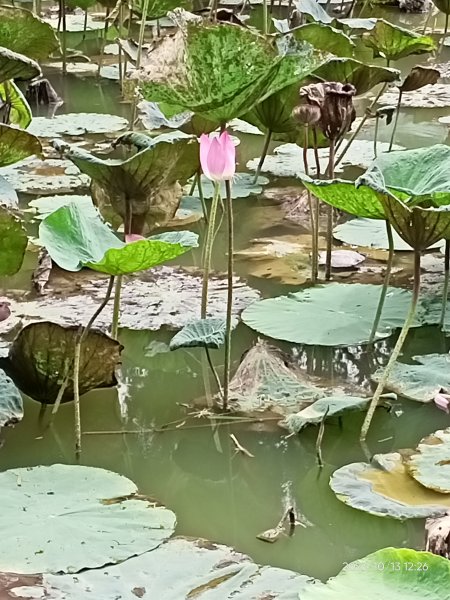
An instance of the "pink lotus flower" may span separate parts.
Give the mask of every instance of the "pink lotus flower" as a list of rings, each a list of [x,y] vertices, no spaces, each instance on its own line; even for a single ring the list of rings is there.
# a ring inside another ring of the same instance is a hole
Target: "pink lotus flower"
[[[447,413],[449,413],[450,411],[450,395],[448,394],[437,393],[434,398],[434,402],[437,407]]]
[[[146,238],[138,234],[134,234],[132,233],[130,234],[126,234],[125,237],[125,242],[127,243],[131,243],[142,240],[145,240]]]
[[[225,130],[218,138],[212,135],[208,135],[202,134],[200,138],[200,161],[203,172],[210,180],[217,182],[233,179],[235,171],[235,147],[231,138]]]

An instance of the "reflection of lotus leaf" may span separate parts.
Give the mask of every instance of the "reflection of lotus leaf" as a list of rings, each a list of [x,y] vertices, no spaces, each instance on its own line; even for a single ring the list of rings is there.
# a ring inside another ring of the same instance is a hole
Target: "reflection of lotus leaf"
[[[376,455],[373,460],[373,464],[363,463],[355,463],[343,466],[334,472],[329,484],[339,500],[352,507],[379,516],[385,516],[397,519],[423,518],[440,515],[450,508],[450,494],[442,494],[426,488],[422,486],[410,476],[401,455],[397,453],[382,455]]]
[[[27,325],[19,334],[11,346],[8,357],[3,363],[3,367],[22,391],[34,399],[45,404],[54,404],[66,372],[72,365],[74,353],[75,341],[78,334],[78,326],[63,327],[54,323],[44,321]],[[81,395],[95,388],[110,387],[116,385],[115,369],[120,360],[121,345],[101,332],[91,330],[82,344],[79,387]],[[73,386],[71,377],[61,401],[65,402],[73,399]]]
[[[6,538],[16,540],[13,546],[2,544],[0,548],[0,570],[18,573],[75,573],[86,568],[94,568],[113,563],[119,563],[131,557],[156,548],[173,533],[176,515],[167,509],[157,506],[146,497],[138,496],[136,486],[128,479],[110,471],[91,467],[56,464],[58,465],[14,469],[0,473],[0,527]]]

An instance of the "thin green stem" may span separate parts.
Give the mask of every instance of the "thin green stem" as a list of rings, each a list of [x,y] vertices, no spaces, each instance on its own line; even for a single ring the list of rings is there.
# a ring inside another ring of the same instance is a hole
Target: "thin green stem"
[[[351,136],[341,153],[337,158],[335,162],[335,167],[339,164],[347,152],[349,148],[361,130],[367,119],[372,110],[387,87],[387,83],[384,83],[380,90],[363,116],[360,123]]]
[[[98,62],[97,77],[100,77],[101,67],[102,69],[104,58],[104,50],[106,46],[107,37],[108,33],[109,25],[109,19],[108,21],[110,9],[107,7],[106,12],[105,23],[103,33],[101,40],[99,60]]]
[[[317,274],[318,270],[317,266],[318,260],[318,251],[316,243],[316,228],[319,226],[315,219],[315,203],[318,203],[317,198],[314,198],[315,202],[313,207],[313,203],[312,194],[308,188],[307,191],[308,204],[310,215],[310,223],[312,239],[312,248],[311,271],[311,281],[314,286],[317,282]],[[309,177],[308,150],[308,142],[309,138],[308,133],[308,126],[306,125],[304,129],[305,137],[304,135],[303,154],[303,165],[305,174]]]
[[[222,387],[218,373],[212,360],[211,354],[208,347],[206,345],[205,347],[205,352],[207,359],[208,364],[211,371],[213,375],[218,391],[220,397],[223,397],[223,392]]]
[[[378,384],[370,404],[364,421],[361,429],[360,440],[365,441],[369,429],[380,398],[387,383],[403,346],[410,328],[413,323],[419,296],[420,288],[420,263],[421,255],[419,250],[414,250],[414,279],[412,299],[410,308],[402,329],[389,359],[388,363]]]
[[[399,95],[397,104],[396,109],[395,118],[393,127],[388,151],[390,152],[392,149],[398,122],[401,104],[403,92],[400,88],[399,91]]]
[[[254,182],[255,184],[257,181],[259,176],[267,154],[269,145],[271,140],[272,132],[271,130],[268,130],[266,134],[266,135],[262,152],[257,168],[255,173]]]
[[[376,160],[377,156],[377,143],[379,124],[379,117],[377,114],[375,121],[374,141],[374,157]]]
[[[375,338],[382,313],[385,300],[387,294],[394,256],[394,246],[392,228],[388,220],[385,221],[388,243],[389,252],[383,284],[378,304],[377,309],[368,343],[372,344]]]
[[[218,205],[220,197],[220,185],[216,181],[214,189],[214,194],[211,206],[209,221],[206,234],[205,248],[204,252],[203,271],[202,296],[201,299],[201,317],[202,319],[206,318],[208,297],[209,276],[210,272],[212,251],[214,236],[214,230]]]
[[[233,211],[231,192],[231,183],[229,180],[225,182],[226,190],[226,200],[228,231],[228,259],[227,282],[228,282],[227,295],[226,325],[225,340],[224,382],[223,387],[223,402],[222,406],[225,411],[228,407],[231,362],[231,344],[232,322],[233,288],[233,272],[234,234]]]
[[[118,336],[119,323],[120,319],[120,314],[121,292],[123,279],[122,275],[118,275],[116,279],[115,285],[114,298],[113,311],[111,333],[111,337],[116,340]]]
[[[268,34],[268,7],[267,0],[263,0],[263,34],[266,35]]]
[[[201,202],[203,214],[206,224],[208,224],[208,213],[206,204],[204,196],[202,183],[201,178],[201,169],[199,169],[196,176],[197,180],[197,184],[199,196]]]
[[[53,406],[51,416],[52,414],[51,420],[55,416],[58,411],[60,405],[65,391],[69,382],[71,361],[68,359],[66,359],[64,365],[63,377],[61,383],[59,390]]]
[[[65,75],[67,71],[67,38],[66,15],[66,11],[65,0],[59,0],[59,9],[60,13],[59,18],[62,25],[62,38],[61,42],[62,54],[62,74]]]
[[[450,240],[446,240],[445,246],[444,269],[445,276],[444,278],[444,282],[441,314],[440,321],[440,325],[441,329],[444,326],[446,314],[447,303],[449,283],[450,267]]]
[[[440,56],[441,53],[444,46],[445,40],[447,35],[449,22],[449,17],[450,15],[448,11],[445,16],[445,22],[444,33],[436,56]]]
[[[196,173],[193,179],[188,195],[191,196],[193,195],[197,186],[199,175],[200,174]]]
[[[333,239],[333,208],[331,205],[327,205],[327,227],[326,242],[327,240],[326,255],[325,278],[328,282],[331,278],[332,247]],[[328,178],[333,180],[334,176],[335,147],[335,138],[330,141],[329,155],[328,172]]]

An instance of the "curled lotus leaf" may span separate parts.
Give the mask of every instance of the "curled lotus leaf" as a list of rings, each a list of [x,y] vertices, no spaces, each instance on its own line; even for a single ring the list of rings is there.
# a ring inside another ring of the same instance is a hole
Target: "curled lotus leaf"
[[[373,29],[369,32],[363,34],[363,43],[372,49],[374,57],[383,56],[388,62],[397,60],[413,54],[420,54],[432,52],[436,49],[435,43],[431,37],[420,35],[409,30],[392,24],[380,18]]]
[[[13,51],[27,56],[38,61],[46,59],[51,54],[59,50],[60,46],[58,38],[52,27],[29,10],[12,6],[0,6],[0,46],[3,46]]]
[[[388,517],[401,520],[423,518],[443,515],[450,507],[450,494],[443,494],[427,488],[418,483],[410,474],[401,453],[391,453],[383,455],[375,455],[371,463],[354,463],[341,467],[334,472],[329,485],[339,500],[354,508],[377,516]]]
[[[73,400],[73,383],[72,370],[75,342],[79,332],[79,326],[63,326],[46,321],[31,323],[22,329],[11,345],[7,359],[2,359],[1,365],[20,390],[35,400],[43,404],[54,404],[63,380],[68,377],[69,381],[62,398],[62,403]],[[84,394],[93,389],[111,387],[117,384],[115,370],[120,361],[121,344],[99,331],[91,330],[87,335],[81,349],[79,384],[80,394]]]
[[[7,123],[26,129],[28,127],[32,119],[31,109],[19,88],[17,86],[13,81],[5,81],[0,86],[0,115],[2,111],[7,114]]]
[[[24,130],[11,125],[0,124],[0,167],[8,166],[20,161],[30,156],[35,155],[42,157],[42,147],[38,138]]]
[[[157,504],[146,496],[139,494],[135,484],[124,476],[103,469],[78,465],[55,464],[50,466],[37,466],[29,468],[16,468],[0,473],[0,500],[2,508],[0,516],[0,526],[5,535],[15,537],[14,548],[7,548],[4,544],[0,549],[0,570],[21,574],[44,573],[75,573],[118,563],[126,562],[129,558],[155,549],[173,533],[176,519],[173,512]],[[69,530],[71,543],[66,542]],[[19,536],[18,531],[25,532]]]
[[[418,483],[427,488],[443,494],[450,494],[450,428],[437,431],[421,440],[416,450],[409,458],[407,462],[407,467],[410,473]]]
[[[426,85],[432,85],[438,82],[441,75],[437,69],[430,67],[426,67],[421,65],[417,65],[411,69],[410,73],[406,77],[399,88],[402,93],[416,90]]]
[[[24,55],[12,51],[6,48],[0,46],[0,83],[10,80],[17,79],[27,80],[35,78],[41,74],[41,70],[38,63]]]

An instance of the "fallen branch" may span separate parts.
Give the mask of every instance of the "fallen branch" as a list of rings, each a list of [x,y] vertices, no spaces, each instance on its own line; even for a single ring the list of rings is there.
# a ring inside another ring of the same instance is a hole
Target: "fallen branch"
[[[251,458],[254,458],[254,455],[249,452],[246,448],[241,445],[234,434],[230,434],[230,437],[234,444],[237,452],[240,452]]]

